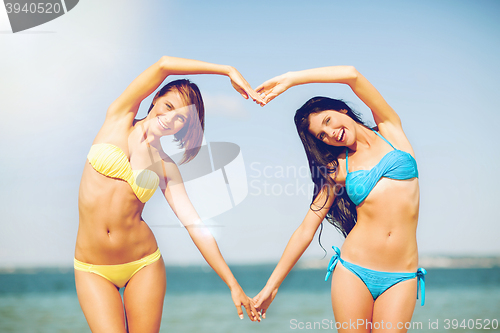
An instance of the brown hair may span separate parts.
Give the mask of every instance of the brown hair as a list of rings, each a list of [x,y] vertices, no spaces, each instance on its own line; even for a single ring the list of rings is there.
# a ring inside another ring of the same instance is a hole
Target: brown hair
[[[153,100],[155,100],[171,91],[177,91],[180,95],[187,107],[195,107],[198,117],[190,117],[186,125],[178,132],[174,136],[174,141],[179,142],[180,149],[184,147],[185,151],[180,164],[188,162],[194,158],[199,152],[203,140],[204,122],[204,105],[200,90],[197,85],[186,79],[180,79],[171,82],[162,87]],[[153,108],[154,104],[153,101],[147,113]]]

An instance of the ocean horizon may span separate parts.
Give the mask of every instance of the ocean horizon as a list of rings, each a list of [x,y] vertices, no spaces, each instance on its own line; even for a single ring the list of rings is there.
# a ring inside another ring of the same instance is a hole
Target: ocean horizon
[[[434,255],[419,255],[419,267],[430,268],[489,268],[500,267],[500,255],[472,255],[467,256],[455,255],[443,255],[438,254]],[[0,263],[0,274],[19,273],[33,274],[39,271],[45,271],[52,270],[59,271],[63,273],[73,270],[72,261],[71,264],[18,264],[20,263],[12,264]],[[332,253],[328,253],[324,258],[318,259],[300,259],[294,267],[294,269],[325,269],[331,257]],[[264,261],[260,262],[253,262],[233,264],[228,262],[229,267],[266,266],[275,266],[278,261]],[[189,263],[184,265],[172,264],[167,263],[166,267],[178,268],[201,267],[212,270],[205,261],[198,264],[194,263]]]
[[[324,282],[326,269],[295,267],[283,283],[276,298],[267,313],[267,318],[260,323],[252,323],[247,318],[239,320],[227,287],[214,271],[199,265],[195,266],[166,266],[167,286],[161,332],[244,332],[289,332],[308,330],[336,332],[330,297],[330,283]],[[482,268],[438,268],[426,267],[426,304],[422,308],[418,300],[409,332],[431,331],[438,332],[460,331],[465,332],[485,332],[484,324],[489,325],[487,331],[500,331],[500,267]],[[90,332],[76,295],[73,269],[68,267],[16,269],[11,272],[1,271],[0,276],[0,332]],[[275,265],[229,265],[247,295],[255,296],[265,284]]]

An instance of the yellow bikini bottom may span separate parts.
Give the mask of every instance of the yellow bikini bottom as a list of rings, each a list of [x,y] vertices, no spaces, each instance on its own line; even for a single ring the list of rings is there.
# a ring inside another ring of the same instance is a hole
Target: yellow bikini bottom
[[[155,252],[138,260],[123,264],[109,265],[95,265],[82,262],[74,258],[74,267],[76,270],[93,273],[101,276],[113,283],[113,284],[119,288],[124,287],[133,276],[142,268],[155,262],[160,259],[161,255],[159,247]]]

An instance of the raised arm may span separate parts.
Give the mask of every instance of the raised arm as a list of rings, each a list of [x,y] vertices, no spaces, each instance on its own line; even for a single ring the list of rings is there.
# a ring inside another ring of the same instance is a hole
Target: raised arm
[[[401,122],[398,115],[369,81],[352,66],[332,66],[293,72],[289,72],[271,79],[260,85],[256,90],[263,98],[265,103],[267,103],[288,89],[294,86],[311,83],[339,83],[349,85],[353,91],[371,110],[377,125],[384,123],[389,123],[401,127]]]
[[[140,103],[148,96],[157,89],[164,80],[170,75],[214,74],[228,76],[231,80],[233,87],[245,98],[250,97],[260,103],[261,99],[250,86],[240,73],[234,67],[209,63],[202,61],[164,56],[160,60],[141,73],[109,107],[107,113],[107,117],[111,117],[129,115],[133,118],[136,116]]]
[[[282,282],[307,248],[311,242],[318,227],[324,219],[334,200],[334,194],[330,187],[325,186],[316,198],[301,224],[292,235],[276,267],[261,292],[253,298],[255,307],[260,310],[263,318],[265,318],[265,314],[269,306],[274,299]]]
[[[167,176],[161,184],[165,197],[176,215],[187,230],[194,243],[197,247],[207,262],[227,285],[230,289],[232,298],[237,310],[239,317],[243,320],[243,312],[240,306],[244,306],[249,317],[253,321],[260,321],[260,317],[254,307],[250,298],[245,294],[230,270],[222,256],[215,240],[207,227],[203,224],[188,197],[183,184],[181,176],[177,167],[173,162],[167,162],[163,161],[164,168],[164,172]]]

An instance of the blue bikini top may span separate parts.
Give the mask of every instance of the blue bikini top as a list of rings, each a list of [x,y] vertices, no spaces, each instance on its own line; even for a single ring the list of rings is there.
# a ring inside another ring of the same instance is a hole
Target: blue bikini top
[[[390,145],[394,150],[387,153],[371,170],[360,170],[349,173],[348,166],[348,150],[346,147],[346,168],[347,174],[345,182],[345,186],[348,196],[357,206],[363,202],[378,182],[383,177],[399,180],[405,180],[413,178],[418,178],[418,171],[416,162],[412,155],[406,152],[396,149],[392,144],[376,131],[374,131],[377,135]]]

